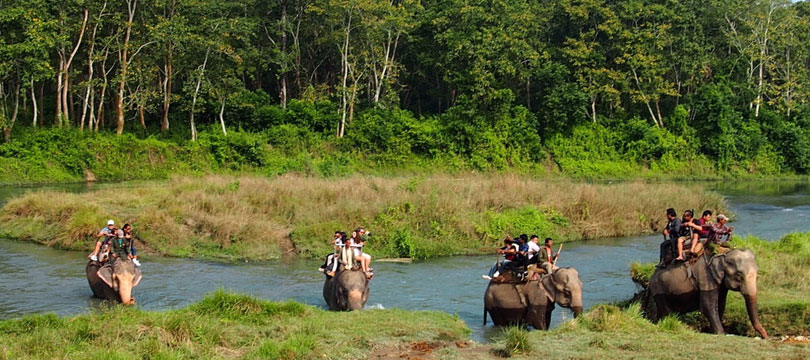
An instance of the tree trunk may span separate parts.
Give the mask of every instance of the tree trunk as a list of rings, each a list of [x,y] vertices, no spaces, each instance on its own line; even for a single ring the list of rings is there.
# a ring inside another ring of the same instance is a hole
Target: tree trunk
[[[63,74],[64,64],[64,59],[63,50],[60,50],[58,55],[59,59],[58,63],[57,80],[57,92],[55,102],[55,114],[54,125],[61,128],[63,116],[62,114],[63,110],[62,103]]]
[[[161,131],[167,131],[170,125],[169,122],[169,114],[171,102],[172,86],[173,67],[172,60],[172,53],[173,47],[170,42],[167,46],[167,56],[165,68],[166,72],[166,78],[164,81],[164,100],[162,117],[161,126]]]
[[[97,23],[95,23],[89,40],[90,46],[88,50],[88,67],[87,86],[82,105],[82,112],[80,122],[80,130],[84,131],[85,122],[87,121],[89,130],[92,130],[92,125],[93,113],[91,92],[94,91],[92,83],[94,76],[94,58],[96,38],[98,27],[107,5],[107,2],[105,1],[99,14]],[[88,109],[89,111],[89,120],[88,117]]]
[[[127,78],[127,70],[129,62],[128,55],[128,51],[131,34],[131,30],[137,5],[137,0],[127,0],[128,15],[128,19],[126,26],[123,48],[121,52],[120,63],[119,81],[116,102],[116,109],[117,123],[116,134],[122,134],[124,127],[124,91]]]
[[[171,101],[173,69],[173,44],[170,39],[167,43],[167,52],[165,68],[166,78],[163,85],[164,89],[164,100],[161,124],[161,131],[167,131],[169,128],[169,114]],[[176,0],[173,0],[170,7],[168,16],[170,21],[172,19],[175,13],[176,4]]]
[[[137,109],[138,111],[138,115],[140,124],[143,129],[146,129],[145,120],[145,116],[144,112],[145,112],[144,106],[143,104],[139,104]]]
[[[662,114],[660,107],[660,105],[659,100],[656,100],[655,103],[658,116],[659,127],[664,128],[664,126]]]
[[[34,86],[34,80],[32,76],[30,83],[31,85],[31,91],[30,91],[32,103],[33,113],[32,127],[36,128],[37,127],[38,115],[39,109],[37,103]]]
[[[38,101],[39,113],[43,118],[44,119],[44,100],[45,98],[44,93],[44,89],[45,85],[44,82],[40,82],[38,91],[39,93],[38,97],[41,101]]]
[[[192,100],[192,104],[190,114],[191,140],[196,142],[197,138],[197,132],[195,122],[195,108],[198,95],[201,85],[210,52],[210,48],[207,49],[203,64],[199,68],[200,70],[198,76],[197,82],[193,96]]]
[[[20,91],[21,85],[19,79],[16,83],[14,90],[14,105],[11,116],[3,126],[4,138],[5,142],[8,142],[10,140],[11,132],[16,121],[18,114],[20,98]],[[5,109],[5,102],[3,106]]]
[[[344,44],[341,50],[342,70],[342,84],[341,107],[342,108],[341,121],[338,128],[338,137],[342,138],[344,135],[348,109],[348,90],[347,86],[349,67],[349,61],[348,56],[352,17],[350,8],[350,11],[347,21]]]
[[[225,101],[226,98],[224,96],[221,100],[221,104],[219,113],[219,117],[222,130],[224,135],[227,136],[227,132],[226,130],[224,117]]]
[[[83,19],[78,40],[70,54],[67,58],[60,61],[60,64],[64,67],[61,71],[61,73],[64,77],[62,91],[60,96],[64,115],[64,121],[66,125],[70,125],[70,119],[74,114],[73,102],[70,99],[69,93],[71,81],[70,74],[70,67],[75,56],[82,42],[83,36],[85,32],[89,14],[88,10],[86,7],[83,11]]]
[[[287,10],[288,0],[280,0],[281,6],[281,20],[280,24],[281,28],[281,50],[282,64],[280,74],[280,91],[279,95],[281,106],[286,109],[287,101]]]

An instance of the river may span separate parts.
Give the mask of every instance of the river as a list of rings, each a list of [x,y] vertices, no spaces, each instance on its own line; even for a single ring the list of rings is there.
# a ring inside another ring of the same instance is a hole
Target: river
[[[321,307],[325,306],[321,292],[323,276],[316,271],[319,261],[289,261],[230,263],[146,256],[142,260],[143,280],[134,292],[140,308],[147,310],[163,310],[181,307],[201,299],[205,294],[221,288],[249,294],[268,300],[293,300]],[[473,340],[487,341],[500,332],[490,324],[482,327],[483,292],[487,284],[481,277],[495,260],[494,256],[442,258],[408,264],[377,262],[367,308],[399,308],[417,310],[435,310],[455,314],[465,321],[473,332]],[[62,316],[89,312],[101,302],[93,298],[85,277],[86,252],[61,251],[34,244],[0,239],[0,319],[20,317],[26,314],[52,312]],[[735,232],[739,235],[749,234],[775,240],[787,233],[810,230],[810,184],[806,181],[770,181],[759,182],[710,183],[706,186],[726,196],[735,217]],[[572,266],[578,269],[584,285],[583,297],[586,309],[596,304],[626,300],[637,290],[628,275],[630,263],[657,261],[660,234],[636,237],[601,239],[566,244],[559,261],[559,266]],[[135,184],[80,184],[34,187],[0,187],[0,205],[11,197],[27,191],[46,188],[80,192],[93,188],[139,186]],[[571,313],[558,308],[553,315],[552,326],[572,317]]]

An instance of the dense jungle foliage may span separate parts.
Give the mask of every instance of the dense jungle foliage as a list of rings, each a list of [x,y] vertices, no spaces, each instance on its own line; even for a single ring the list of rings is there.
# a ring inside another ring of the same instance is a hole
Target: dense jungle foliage
[[[261,169],[268,173],[299,172],[329,175],[381,168],[502,169],[539,170],[591,177],[636,177],[654,173],[690,177],[808,173],[810,161],[810,5],[805,1],[773,0],[621,0],[463,0],[250,0],[244,1],[132,0],[100,1],[0,0],[0,125],[6,137],[0,148],[0,181],[50,181],[82,178],[88,169],[101,179],[158,178],[179,170],[198,171]]]

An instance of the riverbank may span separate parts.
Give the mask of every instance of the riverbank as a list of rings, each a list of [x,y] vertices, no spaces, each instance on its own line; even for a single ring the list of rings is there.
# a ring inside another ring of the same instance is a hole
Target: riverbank
[[[798,342],[784,341],[778,337],[766,340],[749,337],[715,335],[697,332],[674,317],[665,318],[657,324],[653,324],[642,317],[640,307],[637,303],[623,309],[610,305],[599,305],[576,320],[567,322],[557,328],[547,332],[535,331],[526,334],[524,351],[519,358],[540,358],[567,359],[575,358],[624,359],[678,359],[689,358],[712,359],[761,358],[776,359],[802,359],[810,357],[810,344]],[[508,342],[504,341],[496,347],[503,349]]]
[[[220,290],[185,308],[160,312],[142,311],[136,308],[101,305],[93,314],[61,318],[54,315],[30,315],[20,319],[0,321],[0,359],[31,358],[122,358],[312,359],[333,358],[372,359],[494,359],[510,355],[519,359],[539,358],[588,358],[613,359],[636,358],[697,358],[716,359],[749,357],[762,358],[807,358],[810,354],[810,346],[800,338],[760,340],[748,337],[720,336],[695,332],[672,316],[654,325],[643,318],[638,303],[623,310],[611,305],[599,305],[578,319],[569,321],[550,331],[531,331],[508,328],[489,346],[469,341],[469,328],[455,316],[440,312],[373,309],[355,312],[331,312],[293,302],[270,302]]]
[[[810,300],[807,296],[810,292],[810,233],[793,233],[773,242],[754,237],[733,238],[732,244],[736,248],[747,248],[754,252],[759,270],[757,282],[759,315],[763,325],[771,336],[776,337],[788,335],[810,336]],[[746,336],[758,336],[750,324],[743,298],[738,292],[729,292],[724,320],[724,328],[728,333]],[[631,270],[634,281],[643,287],[654,271],[654,264],[634,264]],[[696,330],[706,330],[710,327],[702,314],[696,312],[681,317],[685,324]]]
[[[317,258],[331,251],[328,241],[335,230],[364,226],[373,234],[366,250],[376,257],[424,259],[437,256],[487,254],[499,246],[504,235],[516,236],[524,232],[563,241],[644,234],[659,230],[664,225],[661,214],[666,207],[724,210],[725,204],[720,195],[702,190],[694,185],[633,183],[590,184],[565,180],[540,180],[518,175],[486,176],[478,174],[395,177],[354,176],[335,180],[291,175],[272,178],[248,176],[185,177],[120,189],[102,189],[79,194],[49,191],[29,193],[8,202],[0,211],[0,237],[34,242],[62,249],[89,250],[95,241],[95,235],[108,218],[133,225],[141,247],[168,256],[237,260],[262,260],[293,256]]]
[[[0,359],[35,358],[51,359],[56,358],[201,358],[282,359],[365,358],[377,353],[413,354],[434,353],[453,358],[486,358],[487,350],[469,340],[469,331],[461,320],[449,314],[431,311],[371,310],[352,312],[331,312],[294,302],[274,302],[259,300],[249,296],[218,291],[183,309],[160,312],[152,312],[118,306],[95,308],[93,314],[61,318],[54,315],[31,315],[20,319],[0,321]]]

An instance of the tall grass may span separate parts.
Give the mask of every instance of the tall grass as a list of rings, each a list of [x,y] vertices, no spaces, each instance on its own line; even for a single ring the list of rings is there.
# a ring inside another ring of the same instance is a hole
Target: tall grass
[[[21,319],[0,321],[0,359],[113,358],[179,359],[184,358],[313,359],[333,358],[352,359],[363,358],[376,349],[403,347],[414,341],[462,341],[468,339],[469,331],[459,319],[447,314],[435,312],[411,312],[399,310],[372,310],[348,313],[335,313],[296,303],[275,303],[256,299],[248,296],[219,291],[209,295],[200,302],[182,309],[163,312],[146,312],[134,308],[112,307],[93,314],[62,318],[52,315],[31,315]]]
[[[357,176],[339,179],[325,179],[289,175],[273,178],[239,176],[180,177],[170,181],[123,189],[104,189],[78,195],[55,192],[34,192],[8,202],[0,212],[0,236],[29,240],[68,249],[90,249],[93,237],[107,217],[132,224],[142,243],[160,253],[176,256],[213,257],[231,259],[264,259],[277,258],[294,252],[307,257],[317,257],[329,251],[328,241],[333,231],[365,226],[373,234],[368,251],[376,256],[421,258],[487,252],[496,247],[505,235],[531,234],[563,240],[572,240],[640,234],[660,229],[663,225],[663,210],[668,207],[721,210],[725,206],[720,195],[696,191],[694,186],[634,182],[611,184],[591,184],[564,180],[552,181],[507,174],[490,175],[469,174],[461,176],[397,177],[393,178]]]

